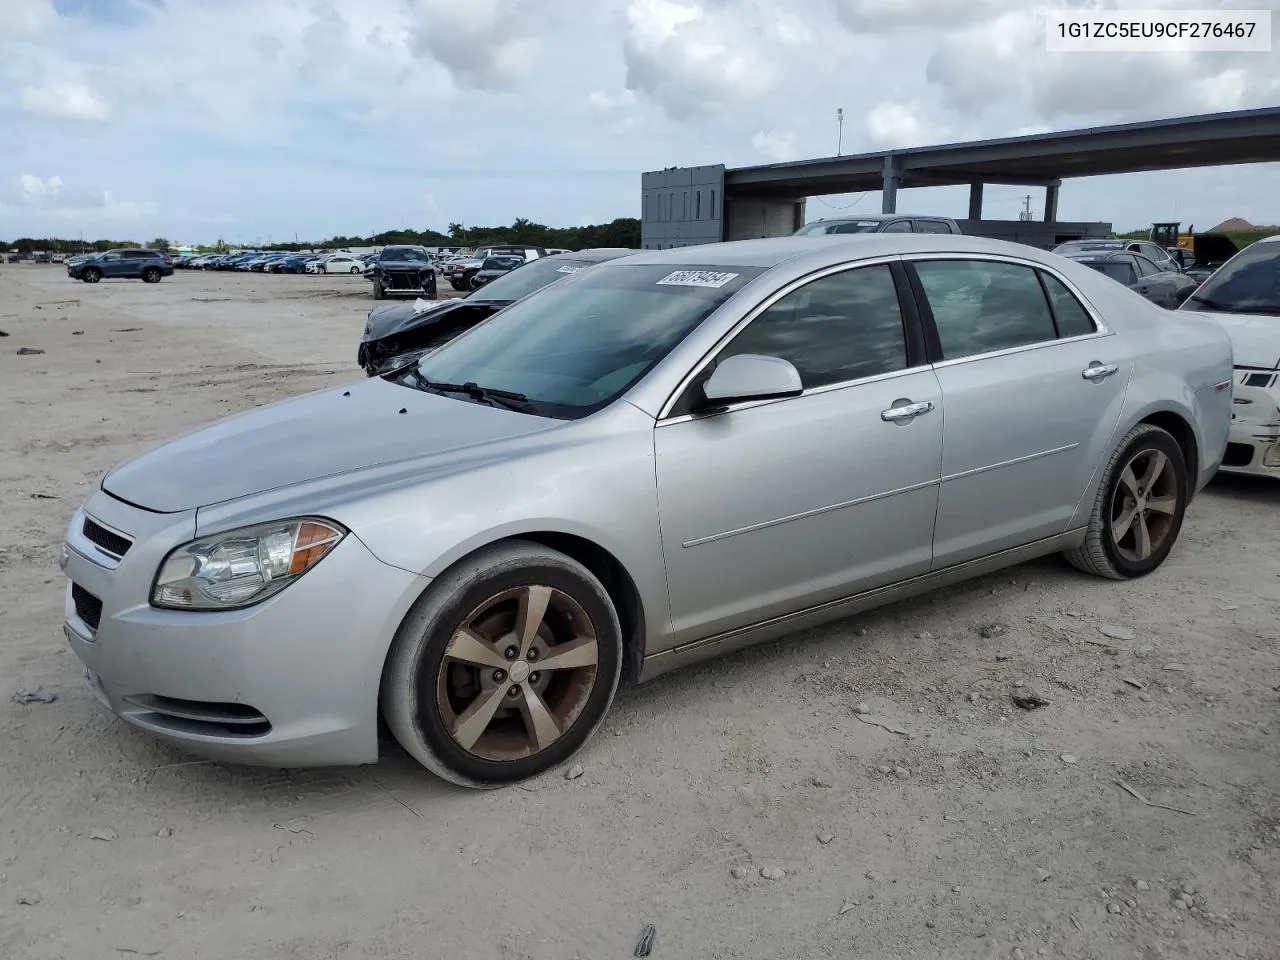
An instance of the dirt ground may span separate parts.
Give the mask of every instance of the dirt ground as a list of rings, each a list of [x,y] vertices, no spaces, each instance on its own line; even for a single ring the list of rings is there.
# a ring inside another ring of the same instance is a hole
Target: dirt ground
[[[525,787],[478,794],[443,786],[389,745],[376,767],[291,772],[229,767],[193,759],[112,718],[87,692],[60,628],[64,583],[55,561],[68,516],[105,469],[142,447],[231,412],[359,377],[355,343],[370,301],[362,279],[180,273],[155,287],[135,282],[72,283],[57,266],[0,265],[0,519],[0,958],[84,958],[482,958],[560,960],[630,957],[646,924],[656,927],[653,958],[1278,958],[1280,941],[1280,485],[1219,477],[1194,504],[1172,559],[1153,577],[1125,585],[1091,579],[1046,560],[702,666],[620,694],[606,725],[579,757],[586,774],[571,781],[556,771]],[[1031,712],[1012,705],[1011,695],[1033,692],[1051,703]],[[34,692],[57,695],[51,703],[10,699]]]

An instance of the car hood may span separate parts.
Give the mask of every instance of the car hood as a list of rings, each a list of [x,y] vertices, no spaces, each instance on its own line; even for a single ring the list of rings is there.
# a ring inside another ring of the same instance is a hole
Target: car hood
[[[189,510],[322,478],[528,435],[555,427],[556,421],[404,387],[377,377],[359,383],[311,394],[252,410],[213,424],[160,445],[112,469],[103,479],[102,488],[113,496],[149,510],[165,513]]]
[[[423,261],[387,260],[380,260],[370,266],[393,270],[410,270],[423,271],[431,269],[431,264]]]
[[[1189,310],[1184,311],[1218,324],[1226,329],[1232,340],[1235,365],[1267,369],[1280,369],[1280,316],[1254,315]]]
[[[367,343],[436,324],[458,311],[479,305],[502,307],[511,301],[498,301],[475,297],[463,297],[440,301],[408,301],[375,308],[370,312],[360,341]],[[418,303],[428,303],[426,307],[420,307]]]

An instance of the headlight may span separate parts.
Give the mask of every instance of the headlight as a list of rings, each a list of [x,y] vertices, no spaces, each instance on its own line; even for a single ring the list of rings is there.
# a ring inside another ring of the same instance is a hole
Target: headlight
[[[194,610],[224,610],[252,605],[277,593],[317,564],[347,533],[334,522],[312,518],[297,518],[238,529],[198,540],[173,550],[162,563],[152,590],[151,604],[161,608]]]

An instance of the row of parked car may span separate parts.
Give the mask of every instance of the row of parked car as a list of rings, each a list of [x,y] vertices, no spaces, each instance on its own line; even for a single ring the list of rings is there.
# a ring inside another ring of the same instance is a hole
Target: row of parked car
[[[221,270],[270,273],[322,273],[363,274],[370,255],[360,256],[347,253],[315,253],[240,251],[235,253],[194,255],[175,257],[174,266],[180,269]]]

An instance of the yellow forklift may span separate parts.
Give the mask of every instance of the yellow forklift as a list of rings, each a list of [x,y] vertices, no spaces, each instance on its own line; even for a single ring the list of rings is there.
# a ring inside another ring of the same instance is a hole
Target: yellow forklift
[[[1165,222],[1163,223],[1153,223],[1149,233],[1149,240],[1167,249],[1194,250],[1194,225],[1184,234],[1180,233],[1180,223],[1174,222]]]

